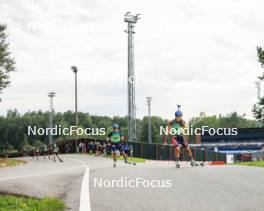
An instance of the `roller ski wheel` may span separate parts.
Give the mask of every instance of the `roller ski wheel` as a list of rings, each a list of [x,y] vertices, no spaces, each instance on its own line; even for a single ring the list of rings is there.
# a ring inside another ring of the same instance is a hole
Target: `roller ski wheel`
[[[199,163],[194,160],[193,160],[191,161],[190,162],[190,163],[192,167],[199,166]]]
[[[176,164],[176,168],[180,168],[180,164]]]
[[[204,167],[204,163],[202,162],[191,161],[191,166],[193,167],[197,166]]]
[[[116,168],[116,163],[115,164],[114,162],[113,167]]]
[[[125,161],[123,161],[127,164],[137,165],[136,164],[135,162]]]

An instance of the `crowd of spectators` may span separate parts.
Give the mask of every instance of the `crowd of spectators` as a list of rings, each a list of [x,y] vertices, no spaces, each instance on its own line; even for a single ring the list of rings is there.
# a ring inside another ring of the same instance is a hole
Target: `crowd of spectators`
[[[78,152],[80,153],[84,153],[95,154],[96,156],[100,156],[111,157],[112,153],[112,147],[111,142],[106,141],[102,142],[95,141],[91,141],[85,144],[85,142],[79,142],[78,148]],[[122,149],[127,155],[132,157],[133,155],[133,149],[132,145],[127,145],[129,144],[125,143],[122,148]]]

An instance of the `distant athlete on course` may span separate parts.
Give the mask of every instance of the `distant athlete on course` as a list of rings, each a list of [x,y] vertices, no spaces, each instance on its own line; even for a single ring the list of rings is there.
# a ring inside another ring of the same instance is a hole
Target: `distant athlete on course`
[[[48,146],[45,144],[43,147],[43,151],[44,161],[46,159],[46,155],[50,161],[50,158],[48,150]]]

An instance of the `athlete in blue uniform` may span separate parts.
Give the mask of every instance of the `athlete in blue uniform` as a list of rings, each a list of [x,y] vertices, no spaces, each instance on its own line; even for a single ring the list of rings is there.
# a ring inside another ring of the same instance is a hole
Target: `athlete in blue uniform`
[[[114,163],[113,166],[116,167],[117,157],[117,151],[118,149],[120,153],[124,158],[125,162],[127,162],[127,157],[125,153],[124,152],[123,146],[124,138],[122,133],[119,129],[119,128],[118,124],[114,123],[113,126],[113,131],[109,134],[107,139],[111,142],[112,149],[113,155],[113,159]]]

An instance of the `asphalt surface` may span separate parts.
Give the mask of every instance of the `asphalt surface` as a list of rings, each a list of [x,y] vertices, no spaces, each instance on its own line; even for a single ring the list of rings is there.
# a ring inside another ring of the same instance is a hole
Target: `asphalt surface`
[[[133,210],[153,211],[157,210],[206,211],[264,211],[264,168],[240,166],[217,166],[191,167],[189,164],[183,163],[181,169],[176,169],[172,163],[163,163],[155,162],[133,165],[125,164],[121,161],[118,161],[117,168],[112,168],[112,160],[99,157],[84,155],[62,155],[65,162],[61,163],[41,159],[37,161],[30,158],[24,158],[29,162],[25,165],[16,167],[0,169],[0,193],[6,193],[24,195],[42,198],[46,196],[58,197],[65,201],[69,211],[70,210],[78,211],[80,203],[80,192],[86,167],[88,166],[90,170],[89,179],[90,202],[92,211]]]

